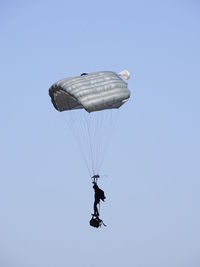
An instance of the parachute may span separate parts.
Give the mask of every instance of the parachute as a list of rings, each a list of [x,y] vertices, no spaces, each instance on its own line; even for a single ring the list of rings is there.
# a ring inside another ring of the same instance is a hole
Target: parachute
[[[116,117],[116,113],[112,112],[117,110],[130,98],[130,92],[127,87],[127,83],[123,79],[129,79],[130,75],[128,71],[125,70],[118,74],[116,72],[108,71],[102,71],[90,73],[83,73],[82,75],[74,77],[66,78],[55,83],[50,87],[49,92],[53,106],[60,112],[64,113],[64,119],[71,130],[88,170],[89,174],[92,175],[98,174],[102,165],[105,154],[108,144],[109,138],[112,132]]]

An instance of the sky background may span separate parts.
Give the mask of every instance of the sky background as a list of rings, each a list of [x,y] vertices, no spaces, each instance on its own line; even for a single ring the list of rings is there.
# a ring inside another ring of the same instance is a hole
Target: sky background
[[[63,1],[2,1],[0,3],[0,82],[1,86],[0,115],[1,128],[0,137],[0,160],[1,164],[0,187],[0,267],[134,267],[200,267],[200,214],[199,210],[200,196],[200,125],[199,121],[200,113],[200,1],[142,1]],[[101,216],[108,226],[97,230],[88,225],[93,203],[93,191],[89,175],[71,134],[60,115],[53,107],[47,92],[51,84],[60,79],[82,73],[103,70],[121,71],[125,68],[131,72],[131,79],[128,83],[132,98],[122,107],[105,162],[101,173],[103,178],[98,182],[107,195],[106,203],[101,205]]]

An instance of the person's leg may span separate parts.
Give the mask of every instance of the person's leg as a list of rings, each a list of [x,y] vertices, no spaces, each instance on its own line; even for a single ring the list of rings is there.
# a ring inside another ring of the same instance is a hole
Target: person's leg
[[[97,216],[99,216],[99,214],[97,206],[98,202],[96,200],[94,203],[94,214]]]

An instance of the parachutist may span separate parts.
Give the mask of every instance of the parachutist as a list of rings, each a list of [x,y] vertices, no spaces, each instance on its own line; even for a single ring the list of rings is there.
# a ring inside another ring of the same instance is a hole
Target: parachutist
[[[94,186],[93,184],[93,188],[95,192],[94,199],[95,199],[94,202],[94,214],[95,216],[99,216],[99,212],[97,206],[99,203],[100,205],[100,200],[104,201],[105,199],[106,198],[103,190],[99,188],[96,182],[93,182]]]
[[[98,187],[97,183],[97,179],[101,176],[97,175],[95,175],[92,177],[93,181],[94,196],[94,214],[92,214],[92,217],[89,223],[90,223],[90,225],[97,228],[101,226],[103,224],[105,226],[106,226],[103,222],[99,217],[99,211],[97,207],[98,203],[100,206],[100,200],[104,201],[106,197],[105,196],[104,191]]]
[[[128,84],[121,78],[128,79],[130,76],[129,71],[125,70],[118,74],[112,71],[100,71],[89,73],[85,73],[85,72],[74,77],[65,78],[54,83],[49,89],[49,95],[55,109],[60,112],[70,111],[66,113],[65,120],[73,134],[79,148],[83,155],[82,155],[89,173],[93,173],[95,165],[97,170],[98,170],[103,161],[106,145],[109,135],[109,130],[112,129],[113,122],[112,113],[113,109],[118,109],[130,99],[130,92],[128,88]],[[99,211],[96,205],[100,204],[100,200],[104,201],[105,199],[104,191],[99,188],[97,184],[98,179],[100,178],[98,174],[92,176],[93,188],[95,192],[94,209],[94,214],[90,222],[92,226],[97,227],[103,223],[99,216]],[[100,141],[98,137],[102,135],[100,133],[104,133],[103,137],[108,137]],[[97,223],[96,226],[92,225],[92,222]],[[81,112],[76,112],[78,110]]]

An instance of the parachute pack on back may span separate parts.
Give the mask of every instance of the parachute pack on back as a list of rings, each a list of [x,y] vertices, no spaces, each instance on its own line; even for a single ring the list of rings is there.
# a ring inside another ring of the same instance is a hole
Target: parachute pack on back
[[[99,188],[98,187],[98,193],[99,197],[103,202],[106,198],[104,192],[104,191]]]

